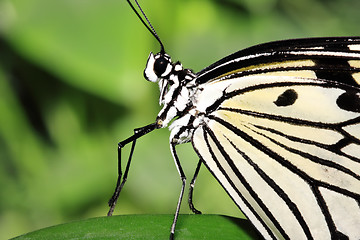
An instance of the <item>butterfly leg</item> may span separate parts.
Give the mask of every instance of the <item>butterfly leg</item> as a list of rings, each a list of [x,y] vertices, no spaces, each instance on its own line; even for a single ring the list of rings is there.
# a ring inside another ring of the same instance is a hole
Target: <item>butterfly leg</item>
[[[111,198],[108,203],[110,207],[107,216],[111,216],[112,215],[117,201],[119,197],[119,195],[127,179],[128,174],[132,157],[137,139],[158,128],[158,125],[155,123],[147,125],[141,128],[134,129],[134,134],[130,137],[118,143],[118,177],[116,187],[113,195]],[[121,152],[122,148],[130,142],[132,142],[132,144],[128,160],[126,166],[125,170],[124,175],[122,175],[121,160]]]
[[[175,149],[176,143],[172,141],[170,144],[171,150],[175,163],[176,166],[180,176],[181,182],[182,180],[182,185],[179,198],[178,201],[174,218],[171,228],[170,234],[170,238],[168,239],[172,240],[174,239],[174,235],[176,223],[178,218],[181,204],[186,184],[186,177],[182,168],[178,157]]]
[[[190,183],[189,194],[188,201],[189,207],[192,212],[196,214],[201,214],[201,211],[197,210],[194,206],[193,201],[193,192],[195,184],[195,182],[197,178],[201,165],[201,160],[199,160],[199,161],[196,168],[194,175]]]

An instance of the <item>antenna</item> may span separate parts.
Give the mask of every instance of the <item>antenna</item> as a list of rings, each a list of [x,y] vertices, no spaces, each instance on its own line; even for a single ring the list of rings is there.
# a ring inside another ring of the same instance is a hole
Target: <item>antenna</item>
[[[129,1],[131,0],[127,0],[128,3],[132,9],[136,14],[143,24],[149,31],[157,40],[159,43],[161,47],[161,53],[164,54],[165,52],[163,44],[155,30],[151,24],[149,20],[144,12],[137,1],[138,0],[134,0],[144,18],[145,18],[146,22],[144,20],[137,10],[135,8],[131,2]]]

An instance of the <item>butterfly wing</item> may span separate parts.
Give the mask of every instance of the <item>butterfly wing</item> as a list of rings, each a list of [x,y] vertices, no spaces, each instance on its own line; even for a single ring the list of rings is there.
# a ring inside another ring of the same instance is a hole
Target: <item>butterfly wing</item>
[[[267,43],[248,48],[237,52],[222,59],[197,73],[197,83],[202,84],[217,80],[257,74],[279,74],[299,76],[301,74],[317,78],[330,80],[339,82],[354,86],[358,86],[360,77],[360,65],[359,61],[360,49],[360,37],[334,37],[332,38],[315,38],[286,40]]]
[[[226,73],[220,73],[203,84],[203,91],[198,99],[198,109],[206,113],[206,122],[194,131],[192,142],[196,152],[234,201],[266,239],[329,239],[347,236],[351,239],[360,239],[360,207],[360,90],[357,86],[358,61],[359,57],[357,50],[348,49],[344,58],[338,57],[340,62],[348,62],[339,66],[335,62],[334,52],[320,53],[310,55],[310,51],[319,51],[314,46],[306,48],[299,45],[298,49],[304,49],[299,60],[293,57],[278,59],[276,63],[261,63],[260,56],[255,66],[243,63],[242,71],[232,70]],[[222,71],[230,67],[221,62],[198,75],[202,77],[213,71]],[[242,56],[235,56],[249,62],[252,57]],[[343,78],[331,79],[335,76],[347,76],[347,81]],[[338,66],[332,72],[330,66]],[[227,64],[241,64],[235,61]],[[231,62],[228,58],[225,62]]]

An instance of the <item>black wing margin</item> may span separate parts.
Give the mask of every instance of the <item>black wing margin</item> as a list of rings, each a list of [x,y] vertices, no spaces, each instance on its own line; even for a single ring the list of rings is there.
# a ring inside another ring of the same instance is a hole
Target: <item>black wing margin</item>
[[[226,79],[254,74],[259,74],[273,72],[300,71],[308,70],[313,71],[319,79],[334,81],[353,86],[359,87],[360,79],[360,37],[334,37],[330,38],[315,38],[297,39],[278,41],[258,45],[239,51],[224,58],[197,73],[197,83],[200,84],[220,79]]]

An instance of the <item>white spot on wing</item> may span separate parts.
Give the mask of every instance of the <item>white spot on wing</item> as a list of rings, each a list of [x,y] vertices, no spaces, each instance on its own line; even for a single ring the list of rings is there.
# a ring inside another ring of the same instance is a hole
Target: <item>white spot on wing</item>
[[[356,51],[360,51],[360,44],[351,44],[353,45],[349,45],[348,48],[351,50]]]
[[[325,48],[321,46],[316,46],[318,47],[304,47],[304,49],[308,49],[317,50],[322,50]]]
[[[349,60],[348,62],[350,66],[356,68],[360,68],[360,60]]]
[[[288,71],[278,71],[263,73],[257,75],[277,76],[291,76],[296,77],[309,78],[313,78],[315,79],[317,77],[315,72],[311,70],[295,70],[291,71],[292,70]]]
[[[289,51],[290,54],[299,55],[319,56],[332,56],[343,57],[358,58],[360,57],[359,53],[347,52],[343,52],[325,51]]]
[[[349,60],[348,62],[351,67],[359,69],[360,72],[360,60]],[[356,72],[352,74],[353,79],[360,85],[360,73],[358,72]]]

